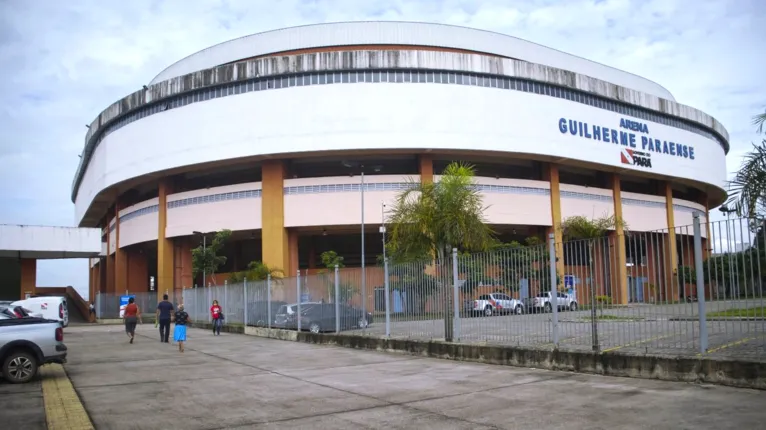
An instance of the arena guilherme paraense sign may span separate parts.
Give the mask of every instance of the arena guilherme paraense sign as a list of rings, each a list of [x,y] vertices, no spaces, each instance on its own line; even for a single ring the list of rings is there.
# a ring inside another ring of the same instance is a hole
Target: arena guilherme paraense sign
[[[612,144],[624,146],[621,152],[621,163],[642,167],[651,168],[651,154],[662,154],[694,160],[695,156],[694,146],[659,139],[652,137],[647,124],[623,118],[619,123],[618,127],[612,128],[566,118],[560,118],[558,124],[560,133]]]

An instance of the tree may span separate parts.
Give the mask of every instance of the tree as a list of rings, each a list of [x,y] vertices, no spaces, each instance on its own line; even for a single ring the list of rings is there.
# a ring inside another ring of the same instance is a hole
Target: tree
[[[195,279],[202,274],[211,275],[215,273],[221,265],[225,264],[227,260],[226,256],[218,255],[225,243],[231,237],[231,230],[222,230],[216,233],[211,241],[204,245],[202,244],[192,250],[192,275]],[[215,283],[215,277],[212,282]]]
[[[627,224],[620,218],[613,215],[609,216],[606,215],[599,218],[592,219],[582,216],[575,216],[565,219],[561,224],[562,235],[565,240],[586,240],[588,248],[588,264],[590,272],[589,276],[591,280],[590,297],[591,304],[592,334],[593,342],[592,346],[593,350],[597,352],[599,348],[598,335],[598,329],[596,311],[596,297],[593,267],[593,247],[595,240],[606,236],[609,231],[622,227],[623,231],[627,232]]]
[[[440,270],[437,274],[441,281],[441,286],[446,289],[451,283],[451,254],[453,247],[466,252],[486,251],[490,247],[494,240],[492,231],[485,222],[482,196],[474,185],[475,169],[470,165],[453,161],[444,171],[440,180],[436,183],[409,180],[407,188],[399,194],[389,213],[390,236],[388,246],[392,259],[398,261],[411,261],[421,259],[425,256],[436,256]],[[452,318],[450,300],[451,294],[445,294],[445,338],[452,341]]]
[[[757,128],[758,133],[763,133],[764,129],[764,125],[766,125],[766,112],[753,116],[753,124],[758,127]]]
[[[336,267],[340,269],[344,267],[344,257],[337,254],[337,252],[331,250],[320,253],[320,259],[325,268],[320,271],[319,275],[324,277],[328,297],[335,297],[334,271]],[[338,301],[341,303],[347,303],[353,297],[357,290],[350,281],[343,279],[339,279],[338,284]]]
[[[264,281],[269,278],[276,280],[283,278],[284,275],[283,270],[275,267],[271,267],[261,261],[251,261],[248,265],[246,270],[230,274],[229,281],[233,283],[240,283],[246,280],[251,281]]]
[[[740,216],[744,215],[750,218],[762,218],[766,207],[766,139],[759,145],[753,145],[753,150],[744,156],[742,164],[732,180],[729,183],[729,199],[726,204],[732,205]]]

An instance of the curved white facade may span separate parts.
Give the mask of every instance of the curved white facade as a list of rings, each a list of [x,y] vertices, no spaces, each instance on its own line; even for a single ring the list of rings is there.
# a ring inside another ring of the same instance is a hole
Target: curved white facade
[[[209,48],[176,63],[160,74],[148,89],[139,91],[110,106],[93,122],[86,137],[86,148],[73,187],[77,224],[103,226],[103,215],[121,193],[135,186],[150,184],[174,172],[203,171],[214,165],[281,159],[299,159],[324,153],[341,154],[482,154],[504,159],[519,158],[680,183],[703,192],[711,202],[722,202],[726,177],[725,162],[728,135],[722,125],[704,112],[674,102],[667,90],[642,78],[508,36],[458,27],[408,23],[340,23],[281,30],[249,36]],[[196,231],[262,229],[262,182],[247,182],[168,194],[165,220],[160,222],[157,197],[119,209],[119,239],[112,219],[110,250],[158,239],[158,223],[165,223],[165,238],[186,237]],[[354,206],[353,177],[284,178],[283,228],[305,228],[352,225],[358,222],[360,213],[332,209]],[[551,226],[551,188],[548,181],[478,177],[477,182],[486,200],[488,221],[493,224]],[[652,191],[645,194],[622,192],[623,215],[633,230],[646,231],[667,228],[667,201]],[[561,183],[561,217],[614,213],[613,190]],[[379,204],[391,201],[407,178],[393,175],[371,176],[365,221],[380,223]],[[676,225],[691,224],[691,213],[707,209],[699,202],[672,200]],[[284,51],[344,45],[360,46],[357,51],[290,54],[222,64]],[[409,49],[365,50],[363,45],[409,45]],[[434,46],[473,51],[477,53],[429,51]]]
[[[225,64],[275,53],[313,48],[355,45],[404,45],[461,49],[500,56],[574,72],[666,99],[675,101],[671,93],[657,83],[633,74],[521,39],[499,33],[443,24],[404,22],[342,22],[336,23],[309,25],[282,29],[255,34],[222,43],[195,53],[169,66],[151,81],[152,85],[180,76]]]

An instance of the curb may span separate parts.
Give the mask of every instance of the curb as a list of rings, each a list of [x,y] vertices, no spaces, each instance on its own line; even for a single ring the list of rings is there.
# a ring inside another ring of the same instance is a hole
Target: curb
[[[349,348],[399,353],[417,356],[481,363],[591,374],[682,382],[706,383],[743,388],[766,390],[766,362],[760,362],[648,355],[634,355],[612,352],[593,353],[581,351],[553,350],[487,345],[464,344],[440,341],[424,341],[353,335],[321,334],[255,327],[246,327],[244,334],[266,338],[315,344],[331,345]]]
[[[59,364],[49,364],[40,368],[40,376],[42,380],[42,388],[47,428],[51,430],[92,430],[94,427],[63,366]]]

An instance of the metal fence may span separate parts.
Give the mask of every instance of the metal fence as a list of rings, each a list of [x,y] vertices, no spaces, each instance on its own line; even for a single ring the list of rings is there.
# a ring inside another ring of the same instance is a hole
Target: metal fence
[[[126,294],[119,294],[97,293],[94,305],[97,319],[116,319],[120,318],[120,297]],[[135,300],[136,305],[138,306],[142,313],[146,314],[153,315],[158,303],[157,293],[151,292],[144,292],[142,293],[131,293],[126,295],[132,296]]]
[[[693,224],[669,230],[638,232],[557,243],[551,238],[539,245],[510,247],[486,253],[460,254],[456,251],[445,261],[421,261],[361,269],[336,269],[309,275],[298,273],[293,277],[183,290],[183,301],[192,321],[209,322],[211,301],[217,300],[222,307],[228,324],[333,332],[408,339],[439,340],[545,348],[672,355],[736,356],[741,359],[766,360],[766,229],[763,224],[744,219],[705,223],[695,214]],[[102,300],[97,303],[100,312],[118,313],[118,301],[112,300],[106,308]],[[362,278],[367,294],[362,296]]]

